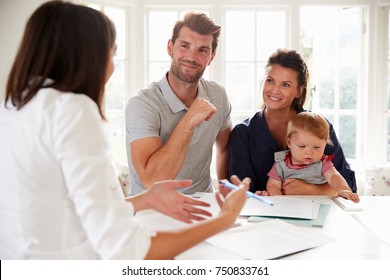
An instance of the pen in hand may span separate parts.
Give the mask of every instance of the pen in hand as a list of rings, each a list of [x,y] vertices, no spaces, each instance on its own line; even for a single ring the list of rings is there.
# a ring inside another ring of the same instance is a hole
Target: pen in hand
[[[275,204],[270,200],[261,196],[255,194],[251,192],[247,191],[246,194],[250,197],[258,200],[271,206],[272,206]],[[219,181],[223,186],[228,188],[232,190],[235,190],[239,188],[235,185],[229,182],[229,181],[225,179],[223,180],[219,180]]]

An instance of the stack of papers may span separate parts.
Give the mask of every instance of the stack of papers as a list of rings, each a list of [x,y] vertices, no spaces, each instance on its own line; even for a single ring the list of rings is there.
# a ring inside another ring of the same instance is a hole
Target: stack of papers
[[[239,216],[249,216],[248,221],[251,222],[262,222],[277,218],[296,225],[322,227],[324,224],[330,208],[330,205],[326,204],[320,204],[316,200],[301,198],[297,198],[285,196],[272,196],[267,198],[273,201],[274,205],[272,206],[251,198],[248,199]],[[211,208],[209,211],[216,215],[219,211],[219,207],[215,198],[215,194],[211,193],[197,193],[193,196],[211,204]]]
[[[317,202],[310,199],[303,199],[287,197],[286,196],[280,197],[270,197],[274,203],[274,206],[270,206],[259,201],[251,199],[248,200],[241,213],[244,215],[255,215],[248,218],[261,218],[260,214],[269,219],[259,223],[243,223],[242,226],[233,227],[212,237],[177,256],[176,259],[225,259],[274,259],[305,250],[323,245],[334,240],[318,231],[310,231],[306,228],[296,226],[283,220],[288,217],[293,220],[310,221],[318,219],[321,214],[321,208]],[[169,231],[182,229],[191,226],[157,212],[148,210],[139,212],[135,217],[139,224],[148,228],[153,231]],[[210,203],[211,207],[206,209],[216,216],[219,212],[219,206],[215,198],[215,194],[209,193],[197,193],[192,197],[196,197],[203,201]]]
[[[274,220],[261,223],[250,224],[242,227],[231,229],[221,234],[216,235],[206,240],[206,242],[212,245],[236,255],[240,256],[245,259],[273,259],[316,247],[323,245],[333,240],[333,239],[323,234],[316,232],[310,232],[277,219]]]
[[[302,226],[317,227],[323,227],[325,223],[325,221],[330,209],[330,205],[328,204],[320,204],[320,205],[317,218],[307,219],[295,218],[283,217],[279,217],[279,220],[280,219],[291,224]],[[275,218],[270,217],[260,216],[252,216],[248,218],[248,222],[262,222],[274,219]]]
[[[275,203],[271,206],[254,199],[248,199],[243,209],[240,214],[242,216],[259,216],[280,217],[284,217],[306,219],[312,219],[317,217],[319,209],[319,204],[315,200],[309,199],[294,198],[285,196],[273,196],[268,198]]]

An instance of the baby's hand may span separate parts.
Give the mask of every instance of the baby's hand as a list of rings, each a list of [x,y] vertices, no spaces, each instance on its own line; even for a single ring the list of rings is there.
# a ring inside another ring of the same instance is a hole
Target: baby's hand
[[[265,190],[261,190],[263,191],[256,191],[255,194],[261,196],[271,196],[273,195]]]
[[[338,192],[338,196],[342,197],[346,199],[351,200],[356,203],[358,203],[360,200],[359,196],[357,196],[359,195],[348,190],[342,190]]]

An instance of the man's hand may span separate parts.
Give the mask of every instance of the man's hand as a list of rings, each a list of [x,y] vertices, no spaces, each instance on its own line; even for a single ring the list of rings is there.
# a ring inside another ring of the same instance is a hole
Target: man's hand
[[[190,127],[194,128],[204,121],[209,121],[212,117],[217,111],[216,107],[213,104],[206,100],[202,98],[196,98],[191,105],[189,109],[184,118],[188,120],[189,122]]]

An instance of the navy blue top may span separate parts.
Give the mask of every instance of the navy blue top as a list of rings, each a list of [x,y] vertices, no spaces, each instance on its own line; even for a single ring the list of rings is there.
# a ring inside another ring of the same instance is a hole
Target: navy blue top
[[[237,175],[241,180],[247,177],[251,178],[250,192],[254,192],[258,190],[265,190],[268,179],[268,174],[274,163],[274,153],[279,151],[277,143],[270,132],[262,111],[258,111],[252,118],[245,119],[242,123],[236,125],[233,130],[231,135],[229,147],[229,171],[230,175]],[[334,158],[332,161],[335,167],[345,179],[353,192],[357,191],[356,181],[354,171],[350,167],[345,157],[342,149],[339,143],[331,123],[329,123],[330,127],[330,138],[334,146],[327,144],[323,154],[329,155],[334,154]]]

